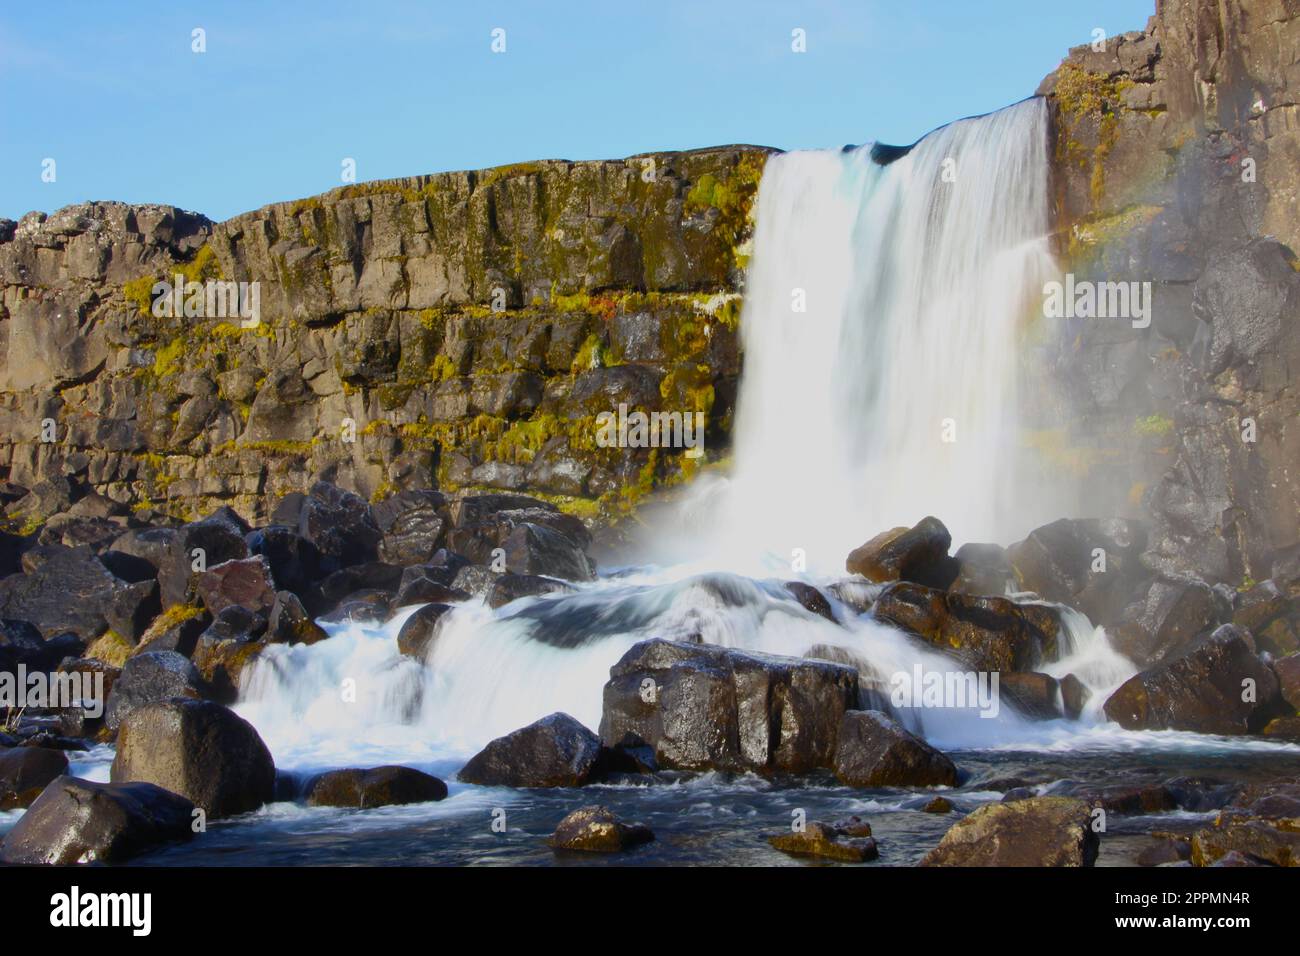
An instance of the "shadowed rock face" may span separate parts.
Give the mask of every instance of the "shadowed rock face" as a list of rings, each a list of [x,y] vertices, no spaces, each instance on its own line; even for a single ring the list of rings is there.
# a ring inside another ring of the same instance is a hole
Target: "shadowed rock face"
[[[274,797],[275,770],[270,753],[252,726],[222,705],[213,702],[175,699],[149,704],[131,713],[122,723],[111,773],[114,782],[146,781],[186,796],[213,818],[232,815],[256,809]]]
[[[978,867],[1001,866],[1091,866],[1096,860],[1099,840],[1091,825],[1091,810],[1084,801],[1060,797],[1035,797],[1007,803],[982,806],[952,827],[937,847],[922,860],[921,866],[955,866]]]
[[[1300,399],[1300,275],[1293,269],[1300,228],[1295,182],[1300,179],[1300,129],[1295,62],[1300,51],[1300,21],[1293,6],[1270,0],[1166,0],[1142,30],[1110,38],[1102,51],[1076,47],[1040,88],[1053,106],[1057,252],[1075,279],[1151,282],[1154,301],[1148,328],[1123,320],[1075,320],[1060,330],[1070,345],[1060,353],[1055,370],[1071,396],[1065,445],[1082,449],[1086,513],[1147,515],[1153,520],[1143,564],[1164,574],[1197,576],[1210,583],[1268,579],[1300,539],[1300,431],[1292,425]],[[1242,440],[1252,421],[1255,441]]]

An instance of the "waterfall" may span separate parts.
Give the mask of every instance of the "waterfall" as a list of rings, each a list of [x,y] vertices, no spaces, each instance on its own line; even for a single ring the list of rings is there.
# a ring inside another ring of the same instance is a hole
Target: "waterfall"
[[[1041,333],[1041,288],[1057,272],[1048,245],[1047,107],[1037,98],[984,117],[959,121],[930,134],[904,154],[878,147],[786,153],[769,159],[757,203],[756,234],[741,322],[744,356],[731,481],[706,489],[724,562],[740,567],[764,552],[787,557],[798,547],[813,568],[839,569],[847,552],[878,531],[938,515],[958,541],[1011,541],[1075,508],[1063,475],[1049,475],[1023,444],[1021,407],[1043,408],[1050,383],[1036,379],[1030,344]]]
[[[1046,404],[1029,362],[1042,285],[1055,271],[1048,247],[1046,106],[1032,99],[988,116],[960,121],[929,135],[908,151],[876,147],[781,154],[768,161],[757,200],[757,227],[742,316],[744,359],[731,479],[701,484],[688,560],[583,585],[574,593],[527,599],[495,611],[474,600],[450,612],[424,663],[398,656],[395,637],[408,612],[382,626],[336,625],[331,639],[310,647],[271,647],[251,668],[239,710],[261,730],[281,766],[314,768],[383,760],[452,767],[491,739],[559,709],[595,728],[608,669],[636,642],[649,637],[697,637],[712,643],[795,656],[827,644],[860,661],[864,679],[886,682],[891,673],[952,669],[951,660],[835,602],[839,625],[804,610],[784,589],[793,548],[803,550],[814,582],[838,573],[849,550],[880,530],[938,514],[961,540],[1009,541],[1073,507],[1021,445],[1022,408]],[[1034,726],[1005,707],[993,720],[962,709],[910,711],[899,716],[942,746],[990,746],[1060,734],[1062,722]],[[1099,694],[1132,671],[1079,615],[1068,620],[1059,677],[1073,668]]]

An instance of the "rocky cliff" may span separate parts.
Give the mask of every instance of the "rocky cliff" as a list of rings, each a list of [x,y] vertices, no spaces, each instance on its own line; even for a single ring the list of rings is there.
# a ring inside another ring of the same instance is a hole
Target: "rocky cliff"
[[[1096,493],[1091,510],[1149,516],[1153,529],[1145,562],[1169,578],[1189,575],[1242,588],[1294,567],[1300,534],[1300,279],[1295,251],[1300,240],[1300,5],[1291,0],[1162,0],[1144,30],[1109,39],[1102,48],[1076,47],[1040,88],[1054,105],[1058,251],[1065,267],[1081,279],[1151,282],[1155,299],[1148,329],[1124,321],[1078,320],[1068,329],[1055,365],[1070,391],[1072,428],[1061,440]]]
[[[11,483],[10,514],[31,528],[89,489],[141,510],[191,518],[227,502],[252,519],[264,518],[277,497],[322,477],[374,498],[408,487],[528,488],[582,514],[616,514],[653,484],[681,480],[702,462],[672,449],[599,447],[594,415],[625,402],[632,408],[705,413],[710,454],[725,442],[740,364],[735,334],[752,201],[768,150],[732,147],[608,162],[548,162],[347,186],[322,196],[270,206],[219,224],[172,207],[90,203],[0,223],[0,466]],[[179,274],[187,281],[258,282],[260,322],[154,316],[152,289]]]

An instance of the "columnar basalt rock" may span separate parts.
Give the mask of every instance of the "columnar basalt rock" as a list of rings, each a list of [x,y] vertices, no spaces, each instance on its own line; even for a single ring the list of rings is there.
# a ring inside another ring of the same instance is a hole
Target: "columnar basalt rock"
[[[726,436],[740,363],[735,329],[754,195],[769,149],[725,147],[604,162],[550,161],[347,186],[321,196],[273,205],[219,223],[172,207],[89,202],[50,214],[32,213],[0,230],[0,472],[25,488],[63,480],[69,503],[33,496],[18,509],[21,521],[45,520],[91,490],[112,502],[191,518],[224,501],[261,524],[274,500],[323,476],[368,498],[439,485],[523,488],[572,500],[584,514],[623,503],[627,496],[690,474],[697,464],[674,449],[597,447],[593,416],[619,406],[705,413],[712,441]],[[154,282],[257,282],[260,322],[153,315]],[[388,548],[408,547],[399,528]]]

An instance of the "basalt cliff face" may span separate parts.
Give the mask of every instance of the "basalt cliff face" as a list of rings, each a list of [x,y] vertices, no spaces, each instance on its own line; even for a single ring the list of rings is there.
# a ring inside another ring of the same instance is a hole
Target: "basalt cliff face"
[[[1097,492],[1091,509],[1149,518],[1152,533],[1145,563],[1166,576],[1191,575],[1240,587],[1294,567],[1300,528],[1300,281],[1295,251],[1300,235],[1300,5],[1290,0],[1162,0],[1145,30],[1111,38],[1102,50],[1076,47],[1040,88],[1054,104],[1058,251],[1064,267],[1079,279],[1150,282],[1155,297],[1149,328],[1114,320],[1078,320],[1068,331],[1054,360],[1070,395],[1072,428],[1059,441]]]
[[[194,517],[226,503],[254,522],[266,519],[278,497],[324,478],[376,500],[405,488],[525,490],[588,518],[619,516],[653,486],[690,479],[699,462],[673,449],[599,447],[594,416],[619,407],[705,413],[707,458],[720,457],[727,442],[741,357],[736,331],[755,193],[769,149],[729,147],[608,162],[551,162],[348,186],[318,197],[274,205],[219,224],[172,207],[90,203],[0,224],[0,464],[13,531],[32,532],[90,490],[135,508],[146,519]],[[1073,50],[1040,89],[1053,107],[1057,254],[1076,278],[1153,283],[1152,325],[1106,320],[1074,320],[1046,356],[1066,386],[1065,428],[1033,438],[1093,489],[1082,511],[1143,517],[1151,527],[1145,560],[1152,571],[1241,587],[1294,565],[1300,534],[1299,278],[1293,251],[1300,240],[1300,5],[1289,0],[1163,1],[1144,30]],[[260,283],[261,324],[254,328],[202,318],[156,318],[149,310],[153,283],[176,275]]]
[[[0,407],[0,462],[10,482],[36,492],[10,506],[31,527],[88,489],[133,507],[186,518],[228,503],[251,519],[265,518],[277,497],[323,478],[375,499],[408,487],[527,488],[584,514],[617,515],[644,489],[686,477],[697,462],[674,449],[600,447],[594,418],[617,407],[704,413],[711,441],[725,441],[739,372],[736,328],[751,206],[768,149],[730,147],[606,162],[549,162],[348,186],[318,197],[266,207],[219,224],[172,207],[90,203],[0,224]],[[153,315],[152,286],[180,274],[188,281],[258,282],[260,323]]]

